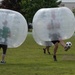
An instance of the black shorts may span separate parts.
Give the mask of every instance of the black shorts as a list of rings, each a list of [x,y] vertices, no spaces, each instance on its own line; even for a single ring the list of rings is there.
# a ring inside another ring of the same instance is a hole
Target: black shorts
[[[6,54],[7,46],[7,45],[0,44],[0,48],[4,49],[3,50],[3,54]]]
[[[58,42],[59,44],[59,40],[54,40],[56,41],[50,41],[54,44],[56,44]]]

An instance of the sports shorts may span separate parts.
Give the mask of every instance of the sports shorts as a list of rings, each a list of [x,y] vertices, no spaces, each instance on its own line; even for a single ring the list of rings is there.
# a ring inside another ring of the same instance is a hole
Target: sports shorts
[[[6,54],[7,46],[7,45],[0,44],[0,48],[4,49],[3,50],[3,54]]]
[[[58,42],[59,43],[61,41],[58,40],[54,40],[56,41],[50,41],[54,44],[56,44]]]

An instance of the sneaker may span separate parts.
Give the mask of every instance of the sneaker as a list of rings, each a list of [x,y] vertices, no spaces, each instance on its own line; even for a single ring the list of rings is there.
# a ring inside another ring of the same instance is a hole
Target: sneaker
[[[64,50],[65,48],[65,51],[68,51],[70,48],[70,46],[65,46]]]
[[[46,54],[46,50],[47,49],[43,48],[44,54]]]
[[[53,57],[55,62],[56,60],[57,62],[57,59],[55,55]]]
[[[47,53],[50,54],[50,52]]]
[[[1,61],[0,63],[3,64],[7,63],[5,61]]]

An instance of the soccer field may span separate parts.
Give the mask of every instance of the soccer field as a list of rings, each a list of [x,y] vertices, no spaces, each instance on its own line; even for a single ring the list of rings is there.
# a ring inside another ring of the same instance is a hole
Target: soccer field
[[[65,40],[65,42],[68,41],[72,42],[73,45],[72,46],[70,50],[66,52],[64,50],[62,47],[62,46],[59,45],[59,48],[57,53],[57,57],[58,61],[53,61],[53,45],[50,49],[51,55],[45,54],[44,55],[42,48],[43,50],[43,46],[38,45],[34,40],[31,34],[28,34],[28,35],[25,41],[20,47],[11,49],[8,49],[6,57],[6,64],[0,64],[0,75],[75,75],[75,47],[74,49],[75,45],[75,36],[74,36],[71,38],[67,40]],[[0,56],[2,52],[2,51],[1,49],[0,52]],[[1,60],[1,56],[0,58]]]

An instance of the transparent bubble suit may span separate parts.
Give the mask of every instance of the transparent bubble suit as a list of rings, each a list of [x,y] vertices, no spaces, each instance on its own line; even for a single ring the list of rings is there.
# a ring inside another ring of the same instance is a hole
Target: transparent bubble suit
[[[23,15],[18,12],[12,10],[4,9],[0,9],[0,44],[4,44],[8,45],[8,48],[12,48],[19,47],[25,40],[26,39],[28,30],[27,25],[26,19],[23,17]]]
[[[74,33],[75,29],[75,19],[74,15],[70,9],[66,7],[60,7],[58,8],[45,8],[38,10],[35,14],[33,18],[33,26],[34,32],[37,34],[34,36],[38,36],[40,40],[41,38],[42,40],[43,41],[48,41],[61,40],[62,39],[63,40],[71,38]]]

